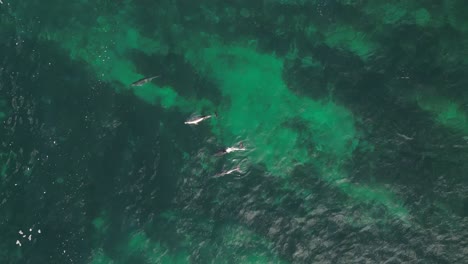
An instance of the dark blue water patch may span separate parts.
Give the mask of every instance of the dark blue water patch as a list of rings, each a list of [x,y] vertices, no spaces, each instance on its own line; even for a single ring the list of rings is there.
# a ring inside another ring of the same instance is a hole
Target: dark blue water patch
[[[416,105],[410,102],[404,103],[382,96],[375,95],[368,102],[357,105],[347,105],[355,112],[361,114],[362,122],[358,123],[358,127],[362,134],[362,140],[347,168],[353,181],[371,184],[378,182],[392,185],[398,189],[404,186],[405,192],[398,195],[409,203],[417,197],[431,201],[438,199],[445,200],[446,195],[436,191],[438,182],[448,180],[451,185],[463,184],[467,181],[461,176],[464,169],[463,161],[466,157],[467,153],[463,139],[463,134],[435,123],[433,117],[428,113],[423,111]],[[447,196],[459,197],[460,193],[455,192]],[[380,107],[380,111],[374,110]]]
[[[33,261],[48,262],[52,259],[81,259],[86,247],[81,241],[81,236],[85,233],[78,222],[83,221],[82,206],[83,196],[76,193],[82,183],[74,178],[76,172],[74,168],[67,160],[69,156],[68,150],[61,149],[60,145],[54,148],[54,144],[61,144],[66,137],[66,130],[61,130],[60,124],[52,124],[47,122],[44,117],[45,112],[39,95],[34,92],[38,89],[35,82],[39,80],[39,76],[48,71],[48,67],[40,67],[41,61],[37,59],[37,50],[42,47],[34,42],[26,42],[21,50],[3,49],[8,54],[22,53],[18,56],[13,56],[6,62],[9,66],[10,78],[3,79],[6,84],[3,95],[10,103],[13,110],[2,127],[2,143],[6,148],[2,150],[14,154],[15,159],[6,171],[5,188],[5,215],[11,215],[5,218],[4,233],[9,240],[21,239],[18,234],[19,230],[27,230],[31,227],[36,232],[38,228],[42,229],[42,235],[34,234],[32,243],[23,238],[24,252],[25,256],[34,256]],[[13,252],[19,248],[13,243],[8,243],[6,247]],[[41,84],[42,91],[47,95],[47,87]],[[64,163],[68,163],[69,167],[62,171]],[[63,249],[70,250],[67,254],[62,253]],[[60,113],[59,108],[51,113]],[[54,54],[56,58],[60,58],[59,54]],[[64,99],[56,97],[57,101]],[[27,259],[23,263],[29,263]],[[52,55],[46,51],[45,54]],[[46,131],[51,133],[41,133]],[[59,183],[63,186],[58,187]]]
[[[234,220],[246,225],[250,229],[267,238],[279,247],[274,251],[289,260],[297,243],[308,240],[309,234],[302,239],[299,238],[302,233],[299,229],[286,235],[286,230],[290,230],[294,218],[308,217],[309,213],[319,206],[323,206],[323,202],[334,203],[346,197],[337,195],[341,192],[333,191],[324,191],[330,187],[319,179],[318,175],[314,176],[310,174],[310,168],[307,168],[295,178],[287,180],[297,184],[312,193],[306,201],[296,193],[282,189],[283,183],[281,179],[264,175],[262,170],[251,170],[245,178],[239,179],[232,177],[228,177],[217,179],[209,179],[204,184],[198,185],[180,186],[180,198],[186,192],[185,188],[202,188],[202,192],[195,197],[179,200],[175,207],[182,206],[184,211],[191,216],[200,215],[212,219],[217,223],[228,223]],[[278,224],[278,228],[283,230],[277,234],[270,235],[270,227]],[[328,208],[334,208],[340,212],[341,208],[329,204]],[[286,241],[288,246],[283,246]]]
[[[348,91],[355,91],[359,81],[363,79],[365,76],[378,75],[378,72],[368,71],[364,62],[357,56],[346,51],[334,49],[322,44],[312,45],[306,44],[307,47],[302,46],[301,51],[296,58],[285,61],[285,65],[283,73],[283,78],[287,84],[288,88],[298,95],[302,95],[310,97],[316,100],[333,98],[340,99]],[[367,94],[363,93],[361,99]],[[345,100],[350,100],[346,96]]]
[[[29,30],[35,35],[44,30],[60,30],[64,28],[67,28],[71,30],[82,30],[93,26],[97,23],[97,19],[103,14],[108,13],[118,13],[121,8],[121,3],[109,1],[98,1],[90,2],[86,1],[66,4],[62,6],[60,1],[51,0],[46,3],[39,1],[32,1],[27,4],[19,2],[11,2],[7,4],[11,7],[11,12],[15,14],[16,17],[25,19],[22,21],[15,21],[22,27],[26,22]]]
[[[422,28],[415,25],[402,25],[386,33],[379,36],[379,40],[389,44],[382,47],[384,50],[383,52],[392,56],[385,56],[385,60],[381,61],[382,66],[386,68],[388,72],[392,72],[398,75],[399,71],[404,70],[408,76],[419,81],[422,84],[427,84],[431,79],[435,78],[449,68],[445,68],[437,59],[441,55],[440,39],[439,41],[440,34],[454,37],[454,31],[447,26],[442,30]],[[400,40],[397,42],[389,41],[396,38]]]
[[[383,56],[370,67],[371,70],[376,71],[383,72],[389,77],[395,79],[407,79],[412,85],[411,90],[420,91],[427,91],[436,90],[438,96],[442,95],[447,96],[452,100],[463,103],[467,96],[466,87],[466,78],[462,77],[466,74],[462,60],[453,52],[464,50],[462,34],[453,28],[447,25],[442,26],[439,28],[424,28],[413,25],[402,25],[392,29],[387,32],[379,34],[378,41],[389,44],[382,47],[382,52]],[[398,38],[398,42],[391,41]],[[396,89],[399,87],[392,87]]]
[[[178,170],[184,145],[174,148],[174,136],[181,136],[170,132],[175,124],[167,120],[183,120],[179,113],[164,113],[162,109],[144,103],[129,93],[117,93],[105,84],[99,83],[85,65],[71,61],[54,46],[43,43],[35,43],[30,48],[21,50],[22,56],[12,57],[6,62],[10,71],[17,72],[10,85],[4,85],[4,98],[17,106],[4,124],[1,132],[3,136],[2,145],[14,154],[15,160],[8,169],[5,183],[4,218],[3,232],[12,243],[7,243],[12,252],[18,248],[14,245],[18,230],[31,227],[41,228],[43,235],[38,237],[32,246],[24,242],[24,258],[35,262],[54,263],[73,261],[78,262],[85,261],[96,244],[91,240],[95,231],[90,223],[105,210],[111,220],[109,230],[127,234],[127,230],[138,229],[155,212],[166,209],[173,197]],[[160,129],[163,121],[166,130]],[[25,76],[39,76],[32,79]],[[32,118],[33,122],[29,123],[28,118]],[[21,66],[29,65],[29,69]]]

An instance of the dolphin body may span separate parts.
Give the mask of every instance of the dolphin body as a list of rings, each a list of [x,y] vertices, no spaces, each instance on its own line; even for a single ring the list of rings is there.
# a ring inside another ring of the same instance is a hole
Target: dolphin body
[[[237,151],[245,151],[246,149],[241,141],[239,144],[239,147],[230,147],[226,148],[219,152],[214,155],[216,156],[221,156],[225,154]]]
[[[197,125],[201,122],[214,116],[212,115],[206,115],[208,116],[204,116],[196,119],[190,120],[185,121],[184,124],[191,125]]]
[[[141,86],[149,82],[158,77],[160,76],[151,76],[153,77],[149,77],[138,80],[132,83],[131,86]]]
[[[242,170],[241,172],[240,167],[236,167],[236,168],[223,172],[220,173],[215,175],[214,178],[216,178],[231,174],[235,172],[242,173]]]

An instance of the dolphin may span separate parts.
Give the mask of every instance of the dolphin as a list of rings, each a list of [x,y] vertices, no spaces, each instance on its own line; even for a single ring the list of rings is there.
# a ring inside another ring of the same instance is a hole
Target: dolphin
[[[141,86],[153,80],[154,79],[159,77],[159,74],[158,76],[154,76],[141,79],[136,81],[131,84],[131,86]]]
[[[185,121],[184,124],[193,125],[197,125],[201,122],[212,117],[211,115],[206,115],[208,116],[204,116],[196,119]]]
[[[246,149],[241,141],[239,144],[239,147],[230,147],[226,148],[223,150],[215,154],[215,156],[221,156],[225,154],[237,151],[245,151]]]
[[[215,175],[214,178],[222,177],[222,176],[230,174],[235,172],[242,173],[242,172],[239,166],[235,168],[227,171],[223,172],[220,173]]]
[[[212,117],[213,117],[213,115],[206,115],[208,116],[204,116],[194,119],[190,119],[184,122],[184,124],[191,125],[197,125],[201,122]],[[216,116],[217,118],[217,113],[215,112],[214,116]]]

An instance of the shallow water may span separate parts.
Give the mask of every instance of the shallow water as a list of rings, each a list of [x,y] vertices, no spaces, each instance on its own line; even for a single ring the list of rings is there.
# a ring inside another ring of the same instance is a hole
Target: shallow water
[[[1,191],[0,260],[4,263],[462,263],[468,262],[468,105],[467,74],[468,21],[465,14],[466,4],[459,0],[388,3],[384,1],[229,1],[225,2],[155,1],[80,1],[68,3],[53,1],[2,2],[1,9],[0,45]],[[195,126],[183,125],[188,118],[214,113],[218,115]],[[242,142],[247,150],[217,156],[213,154]],[[133,81],[156,74],[160,77],[141,87],[129,86]],[[241,172],[225,173],[238,167]]]

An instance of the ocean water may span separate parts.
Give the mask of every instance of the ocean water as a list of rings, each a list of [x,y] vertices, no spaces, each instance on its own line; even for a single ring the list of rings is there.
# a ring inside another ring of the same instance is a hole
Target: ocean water
[[[459,0],[384,1],[316,0],[215,1],[141,0],[17,1],[3,0],[0,6],[0,233],[0,263],[234,263],[468,263],[468,29],[467,2]],[[246,150],[216,156],[217,151],[242,143]],[[183,123],[192,117],[217,114],[193,127]],[[160,77],[140,87],[130,86],[135,80],[156,75]]]

